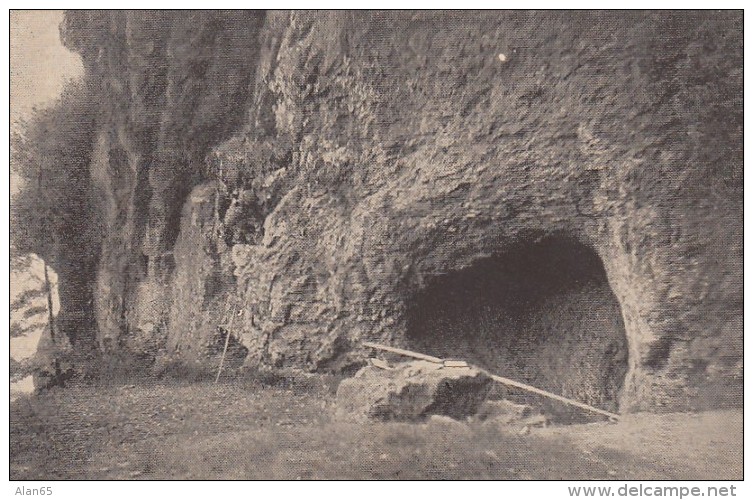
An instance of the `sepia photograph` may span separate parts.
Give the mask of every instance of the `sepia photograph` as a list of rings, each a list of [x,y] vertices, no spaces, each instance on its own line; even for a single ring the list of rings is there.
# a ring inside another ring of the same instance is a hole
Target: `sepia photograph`
[[[743,32],[744,10],[9,10],[9,492],[40,496],[65,481],[380,480],[608,481],[599,496],[559,487],[561,496],[611,497],[641,481],[706,481],[694,496],[737,496],[735,482],[743,480]]]

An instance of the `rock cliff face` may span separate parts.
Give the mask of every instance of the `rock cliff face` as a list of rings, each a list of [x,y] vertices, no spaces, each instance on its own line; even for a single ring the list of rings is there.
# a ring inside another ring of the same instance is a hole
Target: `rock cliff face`
[[[84,56],[89,70],[107,88],[91,174],[101,195],[105,237],[97,278],[97,318],[102,344],[153,353],[159,348],[187,361],[214,366],[223,333],[229,331],[247,365],[310,370],[351,370],[364,360],[361,339],[379,340],[466,359],[584,401],[626,411],[741,405],[742,376],[742,17],[739,13],[325,12],[68,14],[64,39]]]
[[[104,235],[96,280],[95,307],[100,343],[105,351],[125,350],[152,356],[156,349],[164,348],[172,301],[171,290],[176,260],[173,250],[178,238],[183,207],[193,187],[208,180],[203,158],[211,147],[226,139],[242,124],[258,56],[257,37],[264,16],[259,12],[76,11],[67,13],[61,32],[65,45],[81,54],[90,79],[98,84],[102,102],[91,167],[91,182],[100,202],[99,213]]]

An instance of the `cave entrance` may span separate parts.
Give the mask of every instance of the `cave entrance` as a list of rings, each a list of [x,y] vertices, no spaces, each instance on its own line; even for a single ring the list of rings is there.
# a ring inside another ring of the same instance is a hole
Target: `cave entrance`
[[[408,303],[408,343],[410,348],[436,356],[466,360],[499,374],[611,411],[618,410],[619,395],[628,367],[628,347],[620,306],[609,284],[600,258],[591,248],[570,237],[551,236],[517,244],[505,252],[476,262],[472,266],[434,279]],[[550,410],[560,414],[572,412],[547,404]],[[524,394],[506,393],[513,399],[521,399]]]

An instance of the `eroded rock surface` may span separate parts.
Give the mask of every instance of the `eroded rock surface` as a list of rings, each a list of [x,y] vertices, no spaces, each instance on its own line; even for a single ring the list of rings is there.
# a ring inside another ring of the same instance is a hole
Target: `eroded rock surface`
[[[369,13],[278,13],[268,18],[269,59],[262,58],[253,129],[216,150],[213,162],[258,175],[259,194],[267,199],[263,238],[233,247],[238,293],[246,307],[244,333],[253,363],[334,371],[363,359],[354,346],[363,338],[410,345],[410,314],[421,293],[442,277],[467,271],[490,257],[530,252],[549,238],[575,242],[604,268],[595,289],[582,289],[576,271],[562,293],[536,297],[523,324],[497,329],[511,347],[500,368],[537,382],[543,370],[527,374],[524,360],[560,354],[565,371],[582,364],[577,353],[591,351],[590,365],[562,386],[557,373],[543,374],[544,388],[602,406],[663,409],[739,404],[741,328],[741,45],[739,17],[650,13],[462,13],[447,22],[444,14]],[[534,268],[546,268],[560,252],[557,242]],[[528,327],[541,333],[525,345],[514,339]],[[618,333],[595,346],[599,325]],[[272,143],[291,154],[262,155]],[[480,331],[459,328],[458,336],[475,337]],[[565,315],[571,296],[581,308]]]
[[[355,347],[364,339],[453,354],[509,374],[578,400],[623,411],[689,409],[742,404],[742,15],[734,12],[272,12],[265,14],[76,14],[69,21],[66,42],[83,54],[88,69],[107,89],[91,171],[106,231],[96,280],[97,316],[101,341],[129,349],[178,348],[188,357],[214,361],[217,327],[229,328],[247,351],[247,365],[335,372],[363,364],[365,354]],[[441,289],[445,285],[473,283],[465,273],[497,275],[496,285]],[[214,191],[193,200],[192,188],[216,181]],[[513,272],[522,255],[533,274]],[[232,325],[224,304],[237,305]],[[479,299],[465,303],[456,298],[471,294]]]

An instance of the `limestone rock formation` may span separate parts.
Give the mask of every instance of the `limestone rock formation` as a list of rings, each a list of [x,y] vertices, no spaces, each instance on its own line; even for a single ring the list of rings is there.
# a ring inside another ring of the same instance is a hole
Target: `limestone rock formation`
[[[76,13],[68,14],[64,40],[84,56],[89,73],[106,88],[91,172],[106,230],[96,279],[97,317],[101,343],[139,351],[169,349],[212,364],[218,326],[229,330],[247,352],[246,365],[317,371],[347,371],[364,364],[363,338],[412,347],[437,356],[451,355],[585,402],[622,411],[686,409],[742,404],[742,14],[734,12],[274,12],[265,13]]]
[[[105,351],[125,349],[135,353],[149,353],[164,346],[173,298],[170,292],[176,261],[180,258],[173,253],[180,231],[182,209],[194,187],[211,179],[204,170],[204,156],[211,147],[228,138],[242,123],[257,56],[257,31],[263,17],[259,12],[183,11],[68,11],[61,31],[65,45],[81,54],[90,79],[98,82],[101,104],[91,166],[92,189],[99,201],[99,223],[104,229],[96,280],[95,308],[100,344]],[[178,306],[191,312],[192,303]]]

